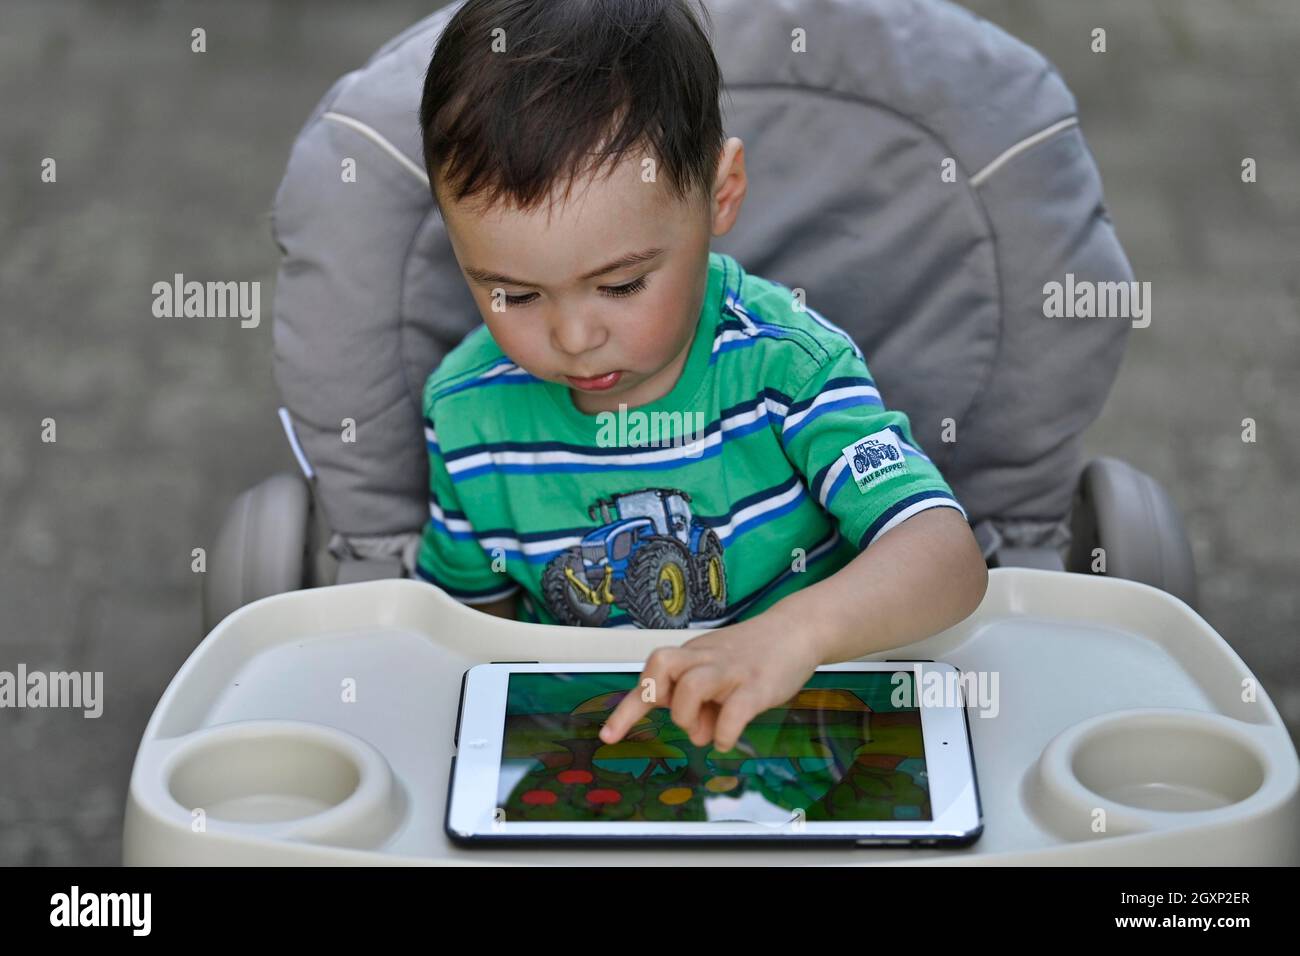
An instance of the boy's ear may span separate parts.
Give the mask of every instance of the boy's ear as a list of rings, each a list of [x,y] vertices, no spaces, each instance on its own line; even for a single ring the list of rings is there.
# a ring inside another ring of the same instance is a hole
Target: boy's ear
[[[731,229],[737,219],[747,191],[747,175],[745,170],[743,142],[737,137],[731,137],[724,143],[711,202],[712,231],[715,236],[722,236]]]

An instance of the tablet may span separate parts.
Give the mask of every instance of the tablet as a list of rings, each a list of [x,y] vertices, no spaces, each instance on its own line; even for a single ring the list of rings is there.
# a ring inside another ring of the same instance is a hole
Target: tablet
[[[691,842],[937,846],[970,844],[982,833],[982,816],[959,671],[951,665],[929,661],[859,661],[819,667],[800,692],[784,704],[755,716],[730,752],[695,746],[670,719],[670,707],[651,709],[618,743],[606,745],[597,733],[625,693],[638,692],[643,663],[493,663],[471,667],[463,677],[445,821],[450,839],[469,848],[508,844]],[[957,694],[930,693],[936,678]]]

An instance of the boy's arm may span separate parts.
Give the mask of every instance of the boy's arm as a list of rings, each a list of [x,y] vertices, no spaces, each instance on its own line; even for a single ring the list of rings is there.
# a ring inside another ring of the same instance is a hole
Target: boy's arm
[[[955,625],[973,613],[983,599],[987,585],[987,567],[970,527],[959,511],[947,507],[924,510],[890,529],[835,574],[785,597],[755,619],[771,616],[771,623],[805,643],[820,665],[845,661],[917,641]]]
[[[858,547],[859,554],[836,573],[790,595],[769,609],[791,624],[804,622],[794,630],[815,645],[815,657],[822,663],[845,660],[917,641],[954,625],[974,611],[984,596],[988,571],[964,510],[940,472],[914,439],[906,413],[886,407],[860,352],[850,343],[807,376],[794,395],[780,433],[788,457],[808,483],[810,492],[834,519],[840,532]]]

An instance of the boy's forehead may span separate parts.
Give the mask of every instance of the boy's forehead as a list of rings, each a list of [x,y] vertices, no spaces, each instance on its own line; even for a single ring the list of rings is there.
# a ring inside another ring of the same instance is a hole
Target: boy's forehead
[[[504,203],[486,209],[483,193],[459,204],[447,199],[443,204],[444,220],[460,249],[465,265],[536,279],[568,279],[593,262],[605,263],[611,252],[666,244],[680,226],[683,212],[665,183],[642,177],[639,162],[625,160],[607,176],[608,169],[575,177],[566,198],[564,192],[566,181],[559,181],[548,200],[528,212]],[[531,274],[540,270],[547,270],[551,275]]]

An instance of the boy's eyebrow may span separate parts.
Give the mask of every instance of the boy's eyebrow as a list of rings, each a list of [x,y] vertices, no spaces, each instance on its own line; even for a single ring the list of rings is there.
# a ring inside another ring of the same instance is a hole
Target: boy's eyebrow
[[[653,247],[642,251],[629,253],[581,276],[580,281],[588,280],[625,267],[656,258],[667,250],[660,247]],[[502,274],[467,266],[464,270],[466,275],[482,283],[495,283],[522,286],[539,286],[539,283],[513,278]]]

